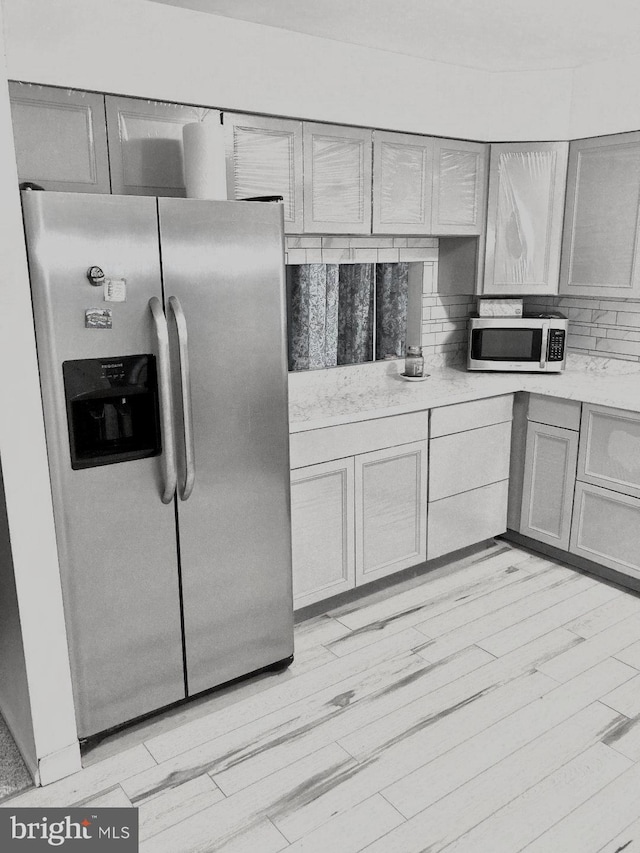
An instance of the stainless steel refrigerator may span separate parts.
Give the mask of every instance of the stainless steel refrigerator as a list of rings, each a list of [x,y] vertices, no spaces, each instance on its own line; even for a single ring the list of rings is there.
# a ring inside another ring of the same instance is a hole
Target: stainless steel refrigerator
[[[293,641],[283,229],[281,204],[273,204],[25,191],[23,203],[59,557],[79,736],[86,738],[246,674],[291,661]]]

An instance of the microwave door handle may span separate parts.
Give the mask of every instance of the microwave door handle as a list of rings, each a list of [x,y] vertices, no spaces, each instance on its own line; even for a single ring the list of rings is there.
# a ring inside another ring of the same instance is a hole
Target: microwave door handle
[[[549,323],[545,321],[542,325],[542,337],[540,359],[539,365],[541,369],[545,369],[547,358],[548,341],[549,333]]]
[[[188,335],[186,319],[181,305],[177,297],[171,296],[167,302],[175,318],[178,340],[181,392],[184,430],[185,464],[185,480],[179,491],[181,500],[186,501],[191,495],[195,482],[195,456],[192,409],[189,359],[188,348]]]
[[[163,488],[161,499],[163,503],[167,504],[171,502],[176,490],[177,480],[175,450],[174,419],[171,388],[171,380],[168,327],[165,315],[160,300],[156,297],[152,297],[148,303],[153,319],[157,338],[158,352],[158,387],[159,391],[163,449],[161,457]]]

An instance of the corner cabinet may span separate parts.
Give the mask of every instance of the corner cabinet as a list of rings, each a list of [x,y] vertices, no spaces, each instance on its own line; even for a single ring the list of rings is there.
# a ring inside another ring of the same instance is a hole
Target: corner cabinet
[[[200,121],[206,110],[197,107],[112,96],[106,96],[107,127],[111,168],[112,192],[119,194],[171,196],[185,197],[182,131],[184,124]]]
[[[565,187],[568,155],[568,142],[552,143],[506,144],[491,145],[490,174],[489,182],[485,271],[482,294],[531,295],[557,293],[558,287]]]
[[[578,448],[578,432],[546,424],[530,421],[527,426],[522,511],[519,532],[530,537],[568,551]]]
[[[570,147],[563,255],[559,293],[598,298],[640,298],[640,274],[638,230],[638,220],[640,209],[640,131],[572,142]]]
[[[279,119],[224,112],[224,121],[226,144],[227,181],[229,199],[242,199],[258,196],[279,195],[283,196],[285,233],[300,234],[303,230],[303,127],[301,121]]]
[[[371,234],[372,148],[372,130],[311,123],[303,123],[304,153],[304,231],[308,233],[330,233]]]
[[[58,191],[107,193],[111,192],[108,160],[104,96],[101,94],[48,87],[24,83],[9,82],[9,93],[19,181],[36,183],[46,190]]]

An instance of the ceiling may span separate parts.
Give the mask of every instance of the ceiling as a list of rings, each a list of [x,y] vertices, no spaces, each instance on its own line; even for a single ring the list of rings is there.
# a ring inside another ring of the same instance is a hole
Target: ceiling
[[[156,2],[243,20],[348,43],[381,49],[444,63],[490,71],[516,71],[568,68],[640,54],[640,0],[482,0],[153,0]]]

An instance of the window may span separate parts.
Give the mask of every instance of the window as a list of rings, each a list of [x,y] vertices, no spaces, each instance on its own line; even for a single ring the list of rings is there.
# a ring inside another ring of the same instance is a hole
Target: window
[[[412,311],[415,295],[409,279],[409,263],[351,264],[320,264],[288,265],[287,274],[289,368],[294,371],[368,362],[404,356],[407,336],[407,320]]]

